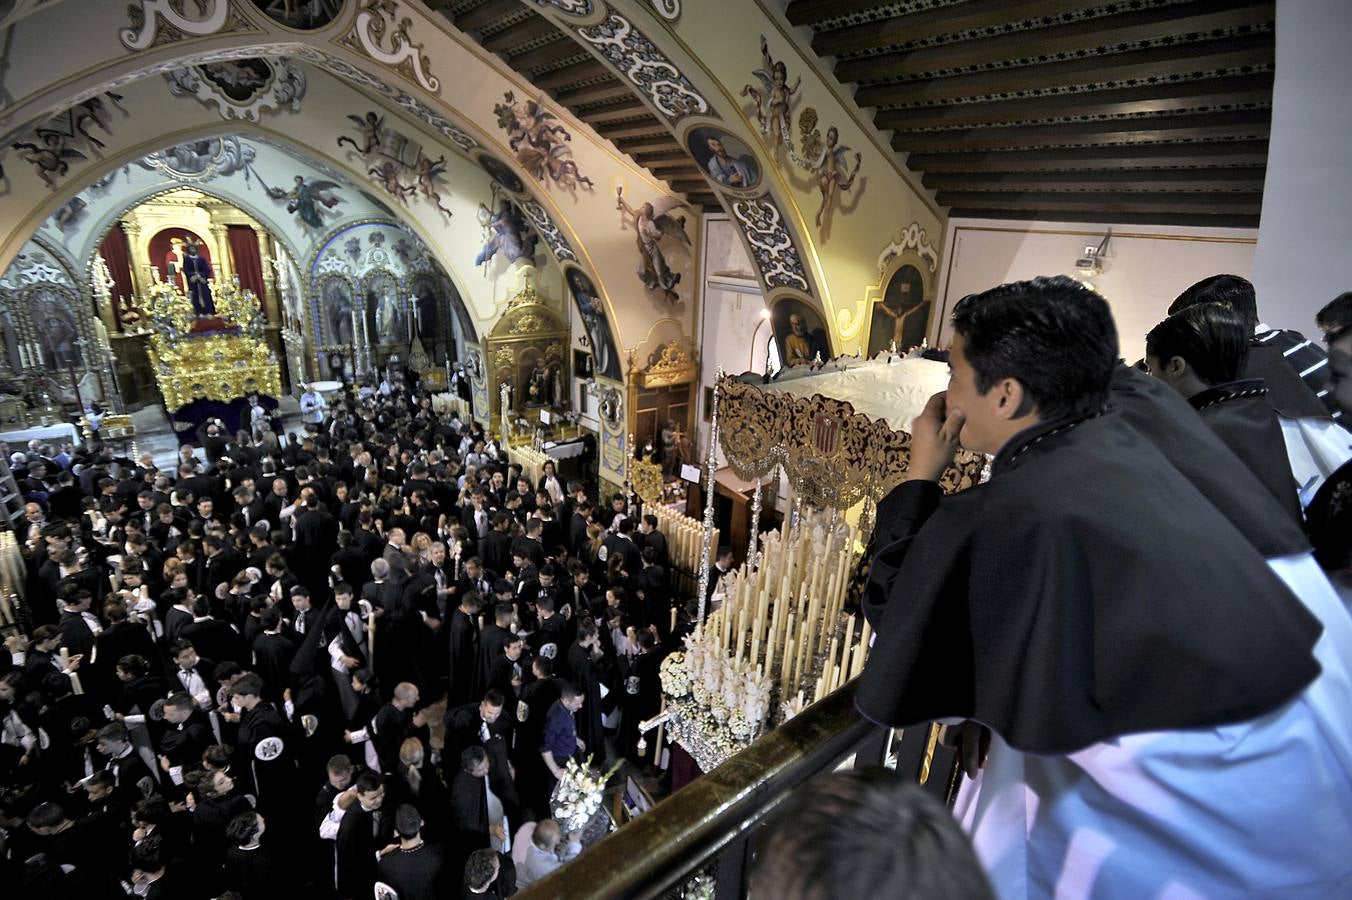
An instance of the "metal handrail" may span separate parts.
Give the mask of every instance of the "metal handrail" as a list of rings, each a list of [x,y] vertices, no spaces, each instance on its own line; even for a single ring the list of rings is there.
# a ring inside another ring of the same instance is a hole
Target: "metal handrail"
[[[853,680],[660,803],[516,896],[524,900],[604,898],[653,898],[688,879],[773,811],[792,791],[820,773],[832,770],[854,752],[864,763],[881,763],[888,731],[861,717],[853,705],[857,684]],[[740,894],[720,867],[718,896]],[[734,880],[742,879],[739,859]]]

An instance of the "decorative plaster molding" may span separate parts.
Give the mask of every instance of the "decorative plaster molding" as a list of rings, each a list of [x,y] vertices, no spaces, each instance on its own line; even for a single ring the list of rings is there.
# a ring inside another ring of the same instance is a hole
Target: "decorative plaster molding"
[[[656,44],[624,17],[607,7],[608,18],[597,25],[576,28],[577,33],[595,48],[633,84],[643,92],[663,116],[673,124],[690,114],[711,115],[709,102],[698,92],[690,81],[661,51]]]
[[[171,94],[178,96],[192,96],[206,105],[214,105],[223,119],[257,122],[262,112],[268,109],[299,111],[306,88],[304,72],[285,57],[265,60],[257,58],[235,62],[216,62],[178,69],[165,73]],[[255,88],[245,100],[237,100],[229,94],[222,83],[232,77],[237,85],[242,79],[254,79]],[[265,66],[270,74],[259,83],[257,67]]]
[[[663,19],[670,22],[674,22],[679,19],[681,12],[681,4],[680,0],[648,0],[649,4],[657,14]]]
[[[568,261],[576,263],[580,261],[566,238],[547,211],[534,199],[519,201],[519,206],[548,245],[552,253],[560,264]]]
[[[429,59],[423,52],[423,44],[414,43],[408,33],[413,21],[409,16],[399,17],[400,5],[396,0],[364,0],[352,30],[341,42],[411,78],[429,92],[438,93],[440,89],[440,80],[428,73]],[[389,50],[383,45],[388,34]]]
[[[767,288],[782,287],[796,288],[806,293],[811,293],[804,265],[781,213],[774,201],[768,195],[758,198],[734,201],[732,205],[733,214],[751,246],[763,280]]]
[[[590,15],[594,9],[591,0],[535,0],[539,5],[552,7],[564,14],[580,18]]]
[[[178,39],[184,35],[203,36],[214,34],[222,30],[230,19],[230,6],[228,0],[201,0],[197,8],[202,11],[199,18],[191,18],[174,9],[172,0],[140,0],[140,7],[133,5],[128,7],[132,20],[132,27],[119,29],[119,40],[130,50],[143,51],[156,44]],[[164,32],[160,31],[163,18]]]
[[[921,227],[918,222],[913,222],[898,234],[881,252],[877,261],[877,268],[880,278],[894,258],[907,250],[914,250],[927,265],[931,273],[936,272],[939,262],[939,252],[928,242],[926,230]]]

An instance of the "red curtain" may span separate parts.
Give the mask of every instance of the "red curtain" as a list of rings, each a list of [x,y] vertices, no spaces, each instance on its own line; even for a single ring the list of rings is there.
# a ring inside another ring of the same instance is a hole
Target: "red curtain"
[[[260,308],[266,308],[264,301],[265,295],[262,265],[257,236],[250,227],[242,225],[228,225],[227,241],[235,272],[240,280],[241,287],[253,291],[259,299]]]
[[[124,297],[132,297],[135,293],[133,283],[128,239],[119,221],[106,234],[100,246],[100,252],[108,268],[109,273],[114,282],[112,307],[115,321],[119,329],[121,328],[119,300]]]

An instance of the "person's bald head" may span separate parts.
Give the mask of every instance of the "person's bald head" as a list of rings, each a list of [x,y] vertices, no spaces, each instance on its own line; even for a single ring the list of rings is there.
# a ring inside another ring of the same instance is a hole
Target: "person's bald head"
[[[561,838],[561,830],[557,822],[548,818],[540,821],[536,826],[532,840],[536,846],[543,850],[553,852]]]

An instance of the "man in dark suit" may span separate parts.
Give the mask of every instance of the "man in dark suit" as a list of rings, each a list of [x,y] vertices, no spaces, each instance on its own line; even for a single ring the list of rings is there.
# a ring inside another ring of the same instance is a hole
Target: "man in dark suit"
[[[448,695],[448,704],[453,706],[465,703],[474,697],[481,686],[477,681],[479,628],[478,617],[483,605],[483,599],[476,593],[467,593],[460,599],[460,603],[451,614],[446,628],[449,646],[448,672],[449,676]]]
[[[361,774],[356,781],[356,802],[344,813],[335,841],[337,893],[340,900],[365,900],[373,895],[377,866],[377,852],[388,848],[392,843],[394,825],[393,818],[383,810],[385,790],[379,774],[369,771]]]
[[[336,546],[338,531],[337,521],[319,502],[312,489],[303,490],[297,503],[303,510],[298,510],[295,525],[295,545],[300,564],[296,575],[310,588],[312,596],[327,596],[329,560]]]
[[[642,518],[639,525],[639,536],[635,541],[643,548],[652,548],[655,553],[655,563],[665,569],[669,564],[669,553],[667,539],[658,529],[658,520],[653,514],[645,514]]]
[[[422,817],[415,807],[407,803],[399,806],[395,814],[395,833],[399,843],[398,849],[381,857],[377,867],[378,879],[393,888],[401,900],[432,900],[455,895],[451,882],[452,873],[446,850],[441,844],[427,843],[422,838]]]
[[[210,596],[215,596],[215,592],[220,583],[228,584],[244,567],[245,560],[219,537],[209,533],[203,539],[203,547],[205,555],[203,581],[204,588]]]
[[[637,574],[641,568],[642,563],[639,549],[633,539],[633,519],[627,517],[619,522],[617,530],[607,535],[603,541],[602,548],[605,553],[605,561],[609,564],[610,559],[617,553],[623,556],[625,569],[631,576]]]
[[[500,575],[508,571],[512,566],[511,550],[512,542],[509,532],[513,519],[511,515],[504,511],[500,511],[493,516],[492,529],[481,543],[480,554],[485,567]]]
[[[545,557],[544,547],[541,540],[543,525],[542,519],[533,516],[527,519],[524,533],[514,539],[511,544],[511,553],[529,560],[537,570],[544,565]]]
[[[252,645],[253,669],[264,679],[264,698],[275,703],[282,701],[284,690],[288,687],[290,666],[296,652],[296,645],[282,630],[283,626],[281,611],[274,605],[263,610],[260,615],[262,632],[254,638]]]

